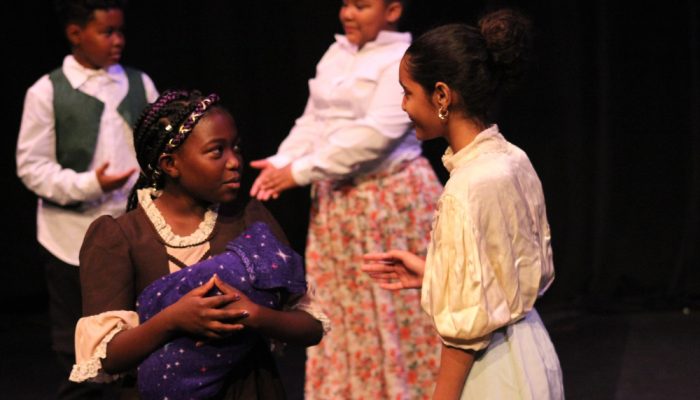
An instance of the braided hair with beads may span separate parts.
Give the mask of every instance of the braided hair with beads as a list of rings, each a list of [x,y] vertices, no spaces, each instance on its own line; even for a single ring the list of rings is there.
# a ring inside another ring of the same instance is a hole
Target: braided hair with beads
[[[137,190],[149,187],[156,189],[162,189],[164,182],[163,173],[158,165],[161,155],[173,153],[187,138],[203,115],[219,101],[219,96],[215,94],[204,96],[197,90],[190,91],[182,90],[167,90],[161,94],[157,100],[144,109],[134,128],[134,145],[136,153],[136,157],[141,169],[139,178],[130,195],[127,207],[127,211],[135,209],[138,203],[137,196]]]

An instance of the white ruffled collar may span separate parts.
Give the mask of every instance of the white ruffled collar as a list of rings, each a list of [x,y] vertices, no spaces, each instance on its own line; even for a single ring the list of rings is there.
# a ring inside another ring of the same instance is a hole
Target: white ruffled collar
[[[211,206],[205,213],[204,219],[193,233],[187,236],[180,236],[174,233],[171,228],[167,223],[153,201],[153,197],[157,197],[157,192],[151,188],[138,190],[137,194],[139,202],[158,233],[167,246],[180,248],[200,245],[209,239],[215,227],[218,215],[218,205]]]

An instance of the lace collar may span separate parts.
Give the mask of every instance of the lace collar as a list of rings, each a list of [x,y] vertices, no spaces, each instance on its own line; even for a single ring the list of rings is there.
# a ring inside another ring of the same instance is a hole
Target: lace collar
[[[218,215],[218,205],[211,206],[205,213],[204,219],[193,233],[187,236],[180,236],[174,233],[171,228],[167,223],[153,201],[157,196],[157,192],[151,188],[146,189],[142,189],[137,192],[139,202],[158,233],[167,246],[180,248],[200,245],[209,239],[214,229]]]

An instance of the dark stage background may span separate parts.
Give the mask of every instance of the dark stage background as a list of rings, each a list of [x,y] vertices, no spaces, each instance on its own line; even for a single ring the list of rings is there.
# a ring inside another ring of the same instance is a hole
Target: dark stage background
[[[697,307],[700,299],[700,64],[700,4],[693,0],[670,3],[593,0],[493,1],[416,1],[406,17],[405,28],[416,34],[442,22],[475,22],[481,12],[503,4],[517,6],[532,17],[536,31],[533,67],[523,84],[502,106],[497,120],[505,136],[528,153],[543,182],[552,230],[557,280],[542,301],[544,306],[615,310],[640,310]],[[131,1],[127,13],[127,46],[122,63],[144,69],[160,89],[183,87],[219,92],[233,111],[244,139],[244,155],[248,161],[272,154],[302,111],[308,94],[307,81],[314,73],[315,64],[341,28],[336,16],[340,1],[319,0],[277,1]],[[4,3],[3,46],[4,64],[3,85],[6,128],[2,140],[2,170],[4,239],[1,246],[5,261],[0,305],[4,313],[45,308],[46,296],[35,236],[35,198],[16,178],[14,152],[25,90],[43,74],[60,65],[68,48],[56,22],[50,0]],[[309,205],[307,189],[297,189],[268,204],[299,252],[303,253]],[[425,151],[442,180],[447,177],[439,159],[446,143],[438,141],[425,143]]]

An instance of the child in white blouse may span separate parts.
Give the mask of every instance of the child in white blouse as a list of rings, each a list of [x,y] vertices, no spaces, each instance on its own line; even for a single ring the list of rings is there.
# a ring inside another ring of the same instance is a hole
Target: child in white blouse
[[[250,164],[261,171],[250,193],[263,201],[269,199],[292,187],[312,185],[312,207],[306,251],[307,277],[317,288],[317,294],[334,327],[319,346],[307,350],[306,377],[306,399],[350,398],[428,398],[432,391],[439,350],[439,343],[426,316],[421,314],[418,290],[394,293],[378,290],[357,267],[364,253],[394,247],[424,254],[427,248],[430,222],[441,186],[427,160],[421,156],[421,146],[412,131],[410,121],[401,108],[401,89],[398,83],[399,61],[411,41],[411,34],[396,31],[403,10],[403,2],[395,0],[345,0],[339,14],[346,35],[339,35],[317,65],[316,76],[309,81],[309,98],[304,112],[274,155]]]
[[[503,87],[517,78],[522,69],[528,43],[529,21],[511,10],[500,10],[482,17],[478,26],[448,25],[431,30],[414,42],[403,57],[399,74],[404,91],[403,108],[416,125],[416,134],[421,141],[443,136],[450,144],[442,160],[451,175],[440,198],[426,260],[402,250],[366,254],[363,269],[385,289],[396,290],[422,287],[422,307],[431,317],[443,343],[441,362],[434,394],[434,399],[560,399],[564,397],[560,365],[552,343],[533,306],[537,298],[545,292],[554,278],[550,235],[541,183],[525,153],[505,140],[489,117],[490,106]]]

